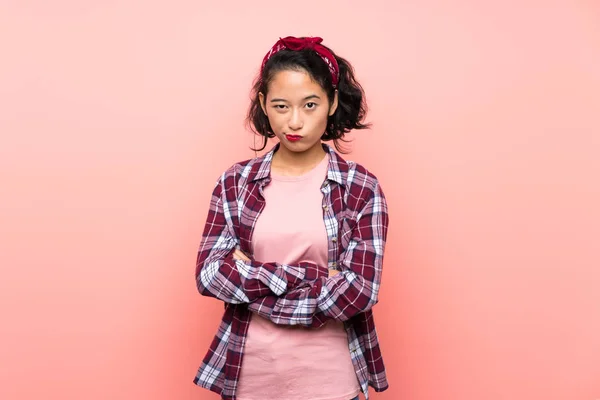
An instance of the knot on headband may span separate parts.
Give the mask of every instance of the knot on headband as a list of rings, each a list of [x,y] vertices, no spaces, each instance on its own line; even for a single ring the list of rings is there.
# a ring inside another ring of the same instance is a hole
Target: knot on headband
[[[323,39],[319,37],[308,37],[300,38],[289,36],[284,38],[280,38],[265,56],[262,63],[261,70],[261,75],[268,60],[275,54],[280,51],[285,49],[293,51],[300,51],[306,49],[315,51],[326,63],[330,71],[332,77],[333,87],[336,88],[339,81],[339,66],[333,54],[325,47],[321,44]]]

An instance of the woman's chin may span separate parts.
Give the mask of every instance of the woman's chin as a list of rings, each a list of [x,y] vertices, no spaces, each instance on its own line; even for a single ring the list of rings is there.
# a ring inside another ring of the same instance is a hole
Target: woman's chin
[[[303,138],[297,141],[290,141],[285,138],[280,139],[280,144],[284,147],[289,151],[295,153],[302,153],[310,150],[314,148],[318,145],[320,146],[320,140],[316,142],[312,142],[308,143],[305,138]]]

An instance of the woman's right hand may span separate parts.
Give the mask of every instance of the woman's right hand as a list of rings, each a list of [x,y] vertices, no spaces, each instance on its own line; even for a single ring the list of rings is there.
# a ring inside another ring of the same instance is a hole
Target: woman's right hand
[[[249,257],[242,251],[240,249],[236,248],[233,253],[233,256],[234,260],[242,260],[246,262],[247,262],[251,261]]]

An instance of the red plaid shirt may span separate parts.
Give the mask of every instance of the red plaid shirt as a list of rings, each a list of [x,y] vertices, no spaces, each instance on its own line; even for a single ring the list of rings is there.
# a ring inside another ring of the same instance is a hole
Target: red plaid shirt
[[[264,156],[236,164],[225,172],[215,186],[198,254],[196,269],[196,280],[200,294],[217,298],[225,303],[225,311],[219,329],[194,379],[194,383],[217,393],[224,399],[234,400],[242,362],[245,341],[250,319],[250,312],[255,312],[279,325],[297,325],[318,328],[330,320],[343,321],[348,335],[349,349],[361,389],[368,400],[368,385],[379,391],[387,390],[388,384],[371,309],[377,303],[382,271],[382,264],[388,224],[388,213],[384,195],[376,177],[359,164],[345,161],[328,145],[322,145],[330,156],[327,176],[321,188],[323,195],[323,216],[329,240],[327,267],[306,262],[291,265],[268,262],[234,260],[233,251],[238,247],[252,258],[251,243],[253,230],[265,203],[263,189],[270,181],[271,160],[278,145]],[[338,269],[340,273],[328,278],[328,269]]]

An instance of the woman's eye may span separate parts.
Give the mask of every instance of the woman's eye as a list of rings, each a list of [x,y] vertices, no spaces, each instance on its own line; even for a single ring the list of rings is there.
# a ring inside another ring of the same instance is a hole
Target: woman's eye
[[[311,109],[316,107],[317,105],[317,104],[313,102],[310,102],[306,104],[307,108]]]
[[[280,110],[282,110],[286,108],[286,106],[281,104],[277,105],[275,105],[274,108]]]

